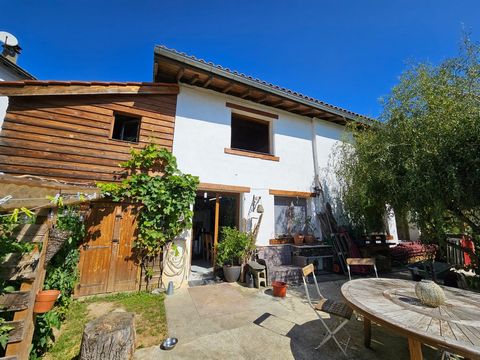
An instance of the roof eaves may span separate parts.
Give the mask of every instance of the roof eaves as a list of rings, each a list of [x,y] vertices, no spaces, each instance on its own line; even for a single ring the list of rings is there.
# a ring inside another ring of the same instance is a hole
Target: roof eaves
[[[9,67],[14,71],[21,75],[26,79],[35,80],[36,78],[31,74],[19,66],[8,59],[2,55],[0,55],[0,61],[8,67]]]
[[[206,61],[166,47],[162,45],[156,45],[154,50],[155,54],[161,55],[180,62],[229,79],[281,96],[302,104],[335,114],[351,121],[372,122],[377,122],[377,120],[350,111],[333,105],[328,104],[320,100],[312,98],[291,90],[252,77]]]

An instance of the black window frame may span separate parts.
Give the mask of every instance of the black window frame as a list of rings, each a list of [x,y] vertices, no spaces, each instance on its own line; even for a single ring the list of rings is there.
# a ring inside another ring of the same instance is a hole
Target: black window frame
[[[140,133],[142,118],[141,116],[134,115],[125,113],[115,112],[114,117],[112,123],[110,138],[112,140],[119,141],[136,144],[140,142]],[[134,140],[130,140],[122,138],[124,134],[123,133],[125,129],[125,125],[131,122],[137,122],[137,132]],[[116,127],[119,121],[122,121],[122,137],[115,137]]]

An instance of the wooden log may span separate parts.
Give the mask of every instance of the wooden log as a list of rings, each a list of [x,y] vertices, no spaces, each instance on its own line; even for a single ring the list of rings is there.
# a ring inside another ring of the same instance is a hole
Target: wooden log
[[[135,347],[135,339],[134,314],[125,312],[111,312],[96,319],[88,323],[84,329],[81,347],[80,360],[123,360],[132,359]]]

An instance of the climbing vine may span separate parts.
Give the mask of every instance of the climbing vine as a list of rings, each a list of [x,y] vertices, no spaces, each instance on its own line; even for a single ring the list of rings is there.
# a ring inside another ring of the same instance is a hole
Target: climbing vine
[[[124,179],[119,183],[106,183],[98,184],[104,195],[110,197],[115,201],[128,201],[138,203],[141,207],[138,219],[138,225],[139,231],[137,239],[134,244],[138,261],[143,268],[148,279],[152,274],[152,270],[148,266],[148,261],[158,255],[166,244],[170,242],[184,230],[191,227],[192,212],[191,207],[195,199],[196,190],[199,182],[198,178],[189,174],[184,174],[178,169],[176,159],[172,153],[153,144],[149,144],[140,150],[131,150],[131,159],[119,165],[124,169]]]

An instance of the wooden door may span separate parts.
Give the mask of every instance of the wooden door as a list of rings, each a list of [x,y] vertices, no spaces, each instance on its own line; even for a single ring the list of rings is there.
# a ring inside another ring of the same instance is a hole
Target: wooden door
[[[84,242],[81,246],[79,267],[80,271],[80,280],[75,293],[76,296],[82,296],[121,291],[137,290],[137,267],[133,261],[132,246],[135,239],[137,230],[136,217],[136,209],[134,205],[104,202],[106,203],[94,203],[90,215],[86,221],[87,234]]]

